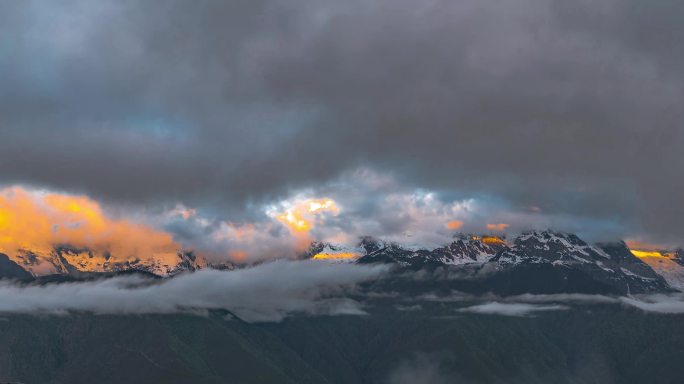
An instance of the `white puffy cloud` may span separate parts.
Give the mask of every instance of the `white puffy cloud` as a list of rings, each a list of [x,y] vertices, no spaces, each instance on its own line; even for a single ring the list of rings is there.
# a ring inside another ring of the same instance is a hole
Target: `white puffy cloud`
[[[566,310],[570,308],[562,305],[545,305],[524,303],[506,302],[489,302],[487,303],[479,304],[459,309],[458,312],[466,312],[492,315],[515,316],[525,316],[533,314],[536,312],[549,311]]]

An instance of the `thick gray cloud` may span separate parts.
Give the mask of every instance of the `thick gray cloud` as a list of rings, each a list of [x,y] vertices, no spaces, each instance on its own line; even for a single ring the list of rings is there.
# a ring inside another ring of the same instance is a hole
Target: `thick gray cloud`
[[[235,208],[281,196],[296,187],[315,187],[361,165],[395,175],[401,183],[451,193],[498,196],[516,207],[534,206],[549,214],[571,214],[618,222],[628,228],[626,235],[644,234],[657,241],[682,242],[684,206],[681,202],[684,132],[681,128],[684,84],[683,5],[676,2],[527,0],[515,2],[461,1],[289,1],[265,0],[238,2],[167,2],[163,5],[132,1],[100,2],[75,1],[57,6],[48,2],[3,2],[0,6],[0,171],[3,183],[24,182],[86,192],[120,202],[180,201]]]
[[[663,294],[657,295],[646,295],[634,297],[624,297],[620,299],[624,304],[635,307],[646,312],[651,312],[663,314],[679,314],[684,313],[684,296],[680,293],[676,293],[667,295]]]
[[[350,264],[338,265],[316,262],[291,262],[281,261],[263,264],[252,268],[233,271],[204,270],[161,281],[152,280],[136,276],[120,277],[89,282],[55,283],[44,285],[17,285],[10,282],[0,283],[0,312],[19,313],[67,314],[71,312],[92,312],[98,314],[144,314],[203,313],[210,309],[227,309],[241,319],[250,322],[262,322],[279,321],[283,318],[294,313],[320,315],[361,315],[365,314],[359,303],[339,294],[358,283],[380,277],[387,269],[381,266],[368,267]]]

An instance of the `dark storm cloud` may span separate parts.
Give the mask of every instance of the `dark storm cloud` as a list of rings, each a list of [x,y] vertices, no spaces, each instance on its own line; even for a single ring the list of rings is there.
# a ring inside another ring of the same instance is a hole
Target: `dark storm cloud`
[[[681,201],[684,133],[682,123],[684,6],[676,2],[527,0],[521,1],[357,1],[339,2],[266,0],[238,2],[71,2],[67,5],[35,2],[2,2],[0,19],[0,170],[4,182],[27,182],[77,190],[120,201],[178,200],[244,206],[243,202],[275,197],[292,188],[318,185],[360,165],[393,173],[402,183],[443,191],[485,193],[507,199],[515,207],[536,206],[550,214],[568,213],[622,222],[635,234],[644,232],[661,241],[676,241],[684,237],[684,205]]]

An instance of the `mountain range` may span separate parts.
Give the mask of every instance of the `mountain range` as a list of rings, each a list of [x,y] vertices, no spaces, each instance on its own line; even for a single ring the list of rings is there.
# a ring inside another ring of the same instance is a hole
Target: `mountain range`
[[[442,268],[468,273],[470,277],[484,277],[482,290],[497,290],[497,286],[505,280],[509,286],[509,293],[540,292],[568,292],[628,294],[633,293],[660,292],[683,288],[684,269],[680,259],[674,259],[664,267],[658,262],[647,259],[649,263],[634,255],[625,242],[589,244],[573,234],[547,230],[526,232],[509,240],[503,237],[470,235],[459,235],[448,245],[432,249],[408,247],[364,237],[357,248],[359,256],[353,261],[364,264],[377,263],[391,263],[402,269],[416,270]],[[330,255],[333,261],[335,253],[348,254],[352,251],[319,242],[308,254],[317,252]]]
[[[662,252],[658,258],[652,252],[640,258],[623,242],[589,244],[573,234],[548,230],[527,232],[509,239],[502,236],[458,234],[451,243],[441,247],[427,248],[387,242],[370,237],[363,237],[355,247],[345,247],[316,241],[300,256],[327,262],[351,262],[363,264],[381,263],[395,265],[394,271],[440,270],[459,271],[481,282],[480,291],[506,291],[502,293],[572,292],[628,294],[632,293],[665,292],[684,288],[684,251]],[[109,254],[99,254],[61,244],[48,253],[40,253],[24,250],[12,255],[0,254],[0,276],[27,279],[48,275],[72,275],[86,273],[111,273],[137,271],[165,277],[206,268],[231,269],[249,266],[229,262],[211,263],[191,252],[181,252],[161,257],[121,259]]]

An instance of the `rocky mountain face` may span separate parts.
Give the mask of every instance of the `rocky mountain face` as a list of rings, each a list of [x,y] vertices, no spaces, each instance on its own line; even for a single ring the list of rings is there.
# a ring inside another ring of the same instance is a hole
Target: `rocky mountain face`
[[[579,383],[680,383],[684,373],[684,360],[682,316],[643,314],[618,306],[593,305],[572,310],[543,312],[533,317],[522,317],[454,314],[453,308],[440,303],[414,311],[399,311],[388,304],[374,303],[369,316],[295,317],[280,323],[252,324],[226,319],[224,313],[212,313],[208,316],[169,315],[159,316],[107,316],[87,314],[64,316],[4,315],[0,328],[0,383],[88,384],[147,384],[151,383],[184,384],[252,383],[257,384],[346,384],[500,383],[515,384],[544,383],[574,384]]]
[[[671,288],[663,277],[658,274],[648,265],[632,254],[624,242],[590,245],[575,235],[550,231],[536,231],[523,234],[509,241],[501,238],[476,236],[460,237],[447,246],[431,250],[419,249],[407,249],[395,244],[385,245],[361,257],[358,263],[393,263],[400,267],[413,269],[458,266],[469,267],[471,271],[487,271],[482,276],[493,287],[499,286],[508,293],[538,292],[543,293],[563,292],[602,293],[616,293],[620,294],[667,291]],[[496,271],[493,278],[491,271]]]
[[[31,274],[17,264],[13,261],[6,255],[0,253],[0,279],[4,278],[17,279],[21,279],[30,278]]]
[[[637,252],[641,255],[640,259],[666,280],[670,286],[679,290],[684,291],[684,250],[680,249],[677,249],[672,251],[668,250]]]
[[[406,248],[397,244],[387,244],[371,238],[364,238],[361,243],[366,252],[358,261],[362,263],[394,263],[404,266],[410,266],[416,268],[427,266],[454,265],[460,265],[472,263],[480,263],[489,261],[500,251],[506,247],[505,241],[501,238],[490,236],[458,235],[453,242],[445,246],[432,249],[418,249]]]
[[[527,233],[515,239],[512,245],[499,252],[491,261],[515,267],[519,265],[526,266],[530,264],[544,265],[553,269],[560,273],[566,281],[574,274],[581,274],[596,282],[607,285],[623,293],[659,291],[667,289],[667,283],[646,264],[633,255],[624,242],[605,244],[590,245],[585,242],[575,235],[548,231]]]
[[[676,250],[675,249],[673,260],[678,264],[684,267],[684,249],[680,248]]]

